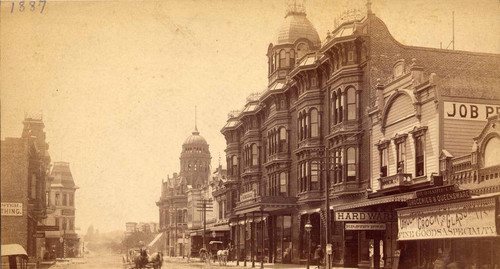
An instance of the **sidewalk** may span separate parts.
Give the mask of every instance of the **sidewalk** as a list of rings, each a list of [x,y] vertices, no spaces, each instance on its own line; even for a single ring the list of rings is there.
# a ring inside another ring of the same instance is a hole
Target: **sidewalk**
[[[305,269],[307,265],[301,264],[290,264],[272,263],[268,263],[264,262],[264,268],[268,268],[291,269]],[[228,261],[226,266],[220,266],[218,262],[211,262],[209,266],[214,268],[229,267],[234,267],[245,268],[243,260],[241,261],[237,267],[236,261]],[[187,263],[187,258],[182,259],[182,257],[164,257],[164,262]],[[191,258],[189,263],[198,264],[203,264],[199,258]],[[261,263],[256,261],[254,268],[258,269],[261,267]],[[355,268],[333,267],[330,269],[357,269]],[[246,268],[252,268],[252,262],[247,261]],[[315,269],[318,267],[315,265],[310,265],[310,269]],[[324,267],[321,268],[324,269]]]

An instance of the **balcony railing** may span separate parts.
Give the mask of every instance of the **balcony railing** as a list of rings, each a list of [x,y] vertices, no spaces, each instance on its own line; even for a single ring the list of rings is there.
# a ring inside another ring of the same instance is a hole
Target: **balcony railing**
[[[413,184],[412,175],[413,174],[405,173],[399,173],[397,174],[385,177],[379,178],[380,188],[382,190],[384,190],[390,188],[404,186],[408,186]]]

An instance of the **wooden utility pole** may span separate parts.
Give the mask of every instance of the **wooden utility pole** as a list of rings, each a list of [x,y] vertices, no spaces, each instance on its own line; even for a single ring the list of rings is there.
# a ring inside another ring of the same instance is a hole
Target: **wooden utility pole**
[[[206,211],[211,212],[213,208],[211,199],[200,199],[202,200],[198,201],[197,207],[197,211],[200,212],[202,212],[203,226],[203,248],[207,249],[206,248]]]

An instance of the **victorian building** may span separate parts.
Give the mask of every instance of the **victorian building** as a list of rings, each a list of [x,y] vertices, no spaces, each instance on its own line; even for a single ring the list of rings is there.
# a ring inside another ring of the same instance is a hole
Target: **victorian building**
[[[79,243],[79,239],[75,229],[75,214],[76,210],[75,199],[75,194],[78,187],[75,183],[68,162],[54,162],[52,170],[50,174],[53,180],[50,186],[51,193],[48,197],[48,216],[44,223],[48,226],[55,226],[57,230],[45,232],[46,244],[46,249],[51,253],[55,253],[57,258],[74,257],[78,255]]]
[[[180,157],[180,174],[174,173],[172,177],[168,177],[162,184],[162,191],[160,199],[157,203],[160,215],[160,231],[164,233],[165,247],[170,256],[182,255],[181,256],[187,255],[187,251],[196,253],[203,244],[202,240],[203,236],[199,231],[203,226],[204,222],[204,216],[199,208],[200,204],[204,202],[210,200],[211,192],[208,191],[209,186],[211,157],[208,144],[195,127],[195,129],[182,145],[182,151]],[[205,219],[211,219],[212,210]]]
[[[276,39],[268,47],[268,87],[262,92],[250,95],[243,110],[230,112],[228,121],[221,131],[226,139],[227,179],[217,191],[217,195],[226,197],[226,216],[230,220],[231,238],[239,261],[261,261],[287,263],[306,263],[317,248],[322,249],[330,265],[361,268],[390,268],[399,261],[417,259],[410,265],[427,266],[438,259],[439,253],[448,253],[448,264],[457,259],[468,249],[451,246],[461,244],[453,238],[466,237],[490,238],[474,244],[484,244],[485,253],[494,253],[498,244],[496,227],[479,235],[470,232],[482,228],[472,227],[464,234],[459,231],[446,235],[435,232],[410,230],[419,220],[411,218],[427,204],[418,199],[440,193],[454,198],[440,198],[441,209],[430,207],[424,217],[431,221],[438,212],[466,214],[474,211],[446,210],[446,206],[467,208],[484,206],[491,222],[498,210],[498,190],[495,186],[497,159],[494,148],[494,136],[480,133],[488,119],[500,111],[500,95],[497,86],[500,81],[500,55],[417,47],[403,45],[393,38],[383,21],[372,12],[368,1],[366,12],[348,12],[322,42],[306,15],[305,8],[298,4],[290,5]],[[459,160],[468,163],[467,159],[482,158],[481,166],[454,166]],[[471,185],[459,184],[458,189],[447,187],[468,174]],[[443,239],[440,249],[428,248],[425,242],[431,239]],[[473,189],[472,195],[458,194],[459,189]],[[481,264],[499,264],[491,254],[488,261]],[[475,261],[481,260],[482,251],[476,251]],[[475,137],[474,153],[470,154],[471,143]],[[490,120],[487,130],[496,124]],[[457,174],[456,168],[465,169]]]
[[[21,138],[7,138],[1,141],[1,199],[2,203],[1,216],[1,244],[19,244],[25,249],[29,257],[28,263],[30,267],[37,268],[45,252],[44,226],[43,221],[47,218],[48,186],[51,181],[49,174],[50,163],[49,146],[46,139],[42,117],[37,116],[33,117],[26,117],[23,122],[24,126]]]

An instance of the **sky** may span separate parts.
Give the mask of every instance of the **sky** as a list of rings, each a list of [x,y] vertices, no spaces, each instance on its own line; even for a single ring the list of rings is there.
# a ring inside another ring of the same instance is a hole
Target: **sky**
[[[0,64],[1,138],[21,136],[24,113],[42,113],[52,161],[68,161],[78,188],[76,196],[76,225],[84,233],[90,224],[101,231],[125,230],[125,222],[158,221],[158,209],[154,202],[159,201],[162,179],[178,171],[181,145],[194,129],[194,112],[197,105],[197,127],[210,145],[213,170],[219,165],[219,155],[225,167],[225,141],[220,131],[226,122],[228,111],[242,108],[248,94],[263,91],[267,85],[267,47],[274,39],[285,14],[285,0],[154,0],[144,1],[48,1],[42,13],[39,5],[35,11],[12,9],[11,1],[0,1]],[[452,10],[455,15],[455,49],[481,52],[500,53],[500,0],[413,0],[372,0],[372,11],[384,21],[395,38],[402,44],[439,48],[441,42],[445,48],[452,39]],[[364,0],[310,0],[306,2],[307,15],[323,41],[327,32],[334,29],[334,21],[345,9],[364,8]]]

